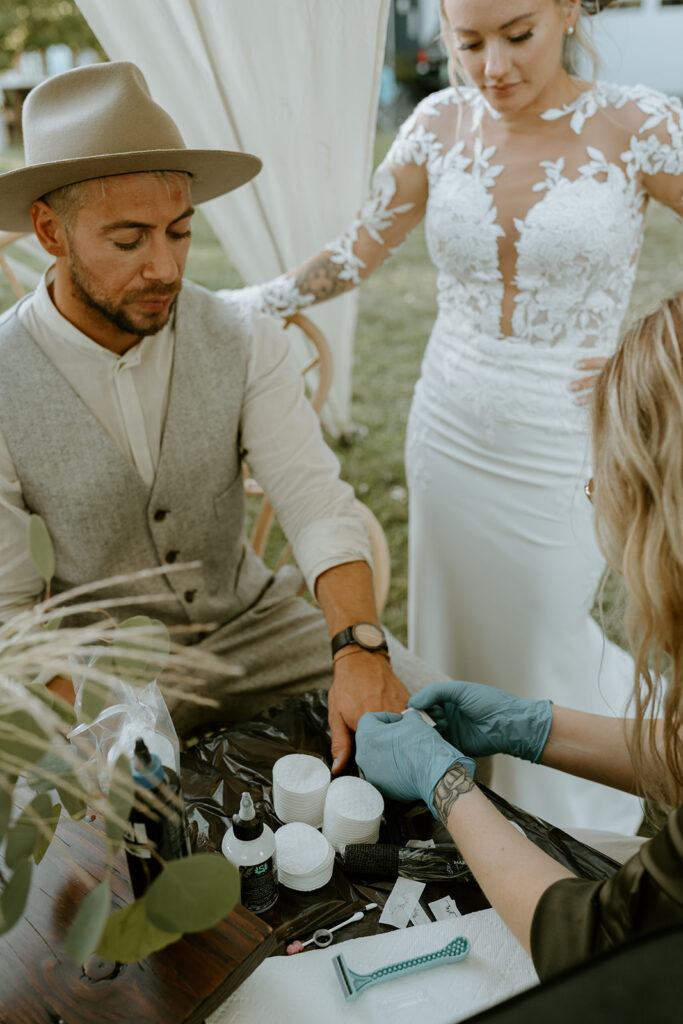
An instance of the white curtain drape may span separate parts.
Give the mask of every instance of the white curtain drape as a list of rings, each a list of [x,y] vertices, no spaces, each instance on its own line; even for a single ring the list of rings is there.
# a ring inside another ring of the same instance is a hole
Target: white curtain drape
[[[142,69],[155,99],[174,117],[189,147],[237,149],[260,155],[265,167],[251,185],[202,206],[222,245],[247,284],[263,281],[291,269],[337,235],[356,213],[367,187],[372,155],[378,89],[390,0],[78,0],[80,8],[111,59],[130,59]],[[353,341],[358,298],[353,293],[311,313],[331,341],[335,363],[335,376],[325,421],[340,430],[349,422]]]

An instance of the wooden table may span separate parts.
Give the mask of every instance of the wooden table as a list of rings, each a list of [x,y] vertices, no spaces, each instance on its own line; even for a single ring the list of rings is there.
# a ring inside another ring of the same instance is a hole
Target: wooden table
[[[212,930],[190,935],[143,961],[128,965],[111,965],[93,958],[88,965],[88,975],[67,956],[64,947],[66,932],[87,889],[62,856],[65,851],[97,882],[104,876],[105,846],[97,825],[63,820],[43,861],[34,870],[31,893],[23,919],[0,942],[0,1024],[200,1024],[278,945],[270,926],[240,906]],[[132,901],[132,895],[123,854],[119,854],[111,882],[115,908]]]

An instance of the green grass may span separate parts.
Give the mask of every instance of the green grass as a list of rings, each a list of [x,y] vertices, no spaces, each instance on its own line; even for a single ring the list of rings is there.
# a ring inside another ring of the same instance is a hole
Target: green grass
[[[397,255],[362,287],[355,350],[352,422],[365,429],[351,432],[348,439],[332,443],[342,462],[343,474],[377,515],[385,529],[392,557],[392,582],[384,619],[396,635],[405,640],[406,628],[408,506],[403,461],[403,450],[406,419],[423,352],[435,315],[435,272],[427,255],[422,228],[417,229]],[[629,313],[633,318],[653,308],[662,298],[683,288],[683,233],[675,216],[654,203],[648,215],[646,236]],[[188,265],[188,276],[211,288],[239,286],[239,277],[201,214],[195,220],[193,245]],[[609,579],[605,589],[606,627],[609,634],[620,641],[619,586]],[[22,163],[20,152],[0,153],[0,171]],[[391,141],[387,133],[378,134],[375,159],[379,160]],[[0,281],[0,308],[5,309],[13,300],[10,290]]]

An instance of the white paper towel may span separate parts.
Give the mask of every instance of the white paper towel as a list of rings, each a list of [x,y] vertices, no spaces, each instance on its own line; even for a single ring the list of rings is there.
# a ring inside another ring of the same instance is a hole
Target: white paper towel
[[[207,1020],[207,1024],[254,1024],[258,1021],[288,1022],[307,1024],[365,1024],[379,1024],[391,1019],[392,1024],[454,1024],[539,982],[530,959],[494,910],[488,910],[466,915],[454,921],[443,921],[390,933],[339,942],[326,949],[285,957],[272,957],[262,963],[237,991]],[[382,983],[365,991],[354,1002],[346,1002],[330,961],[341,951],[349,968],[363,974],[384,965],[436,951],[460,934],[466,936],[472,945],[469,956],[463,961]]]

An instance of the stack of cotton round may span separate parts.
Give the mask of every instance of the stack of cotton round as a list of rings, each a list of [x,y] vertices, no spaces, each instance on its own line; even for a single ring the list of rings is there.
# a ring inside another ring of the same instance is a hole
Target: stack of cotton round
[[[323,833],[336,850],[347,844],[362,843],[374,843],[378,840],[380,823],[384,805],[383,797],[377,789],[368,782],[359,778],[349,776],[334,780],[328,790],[324,811]]]
[[[326,885],[332,876],[334,864],[334,851],[328,841],[318,830],[307,824],[295,822],[281,826],[275,833],[277,857],[278,878],[280,883],[288,888],[300,891],[312,891]]]
[[[325,800],[330,781],[330,772],[327,766],[320,758],[302,754],[289,754],[277,760],[273,768],[273,796],[275,812],[280,820],[286,823],[302,822],[317,828],[322,824]]]

